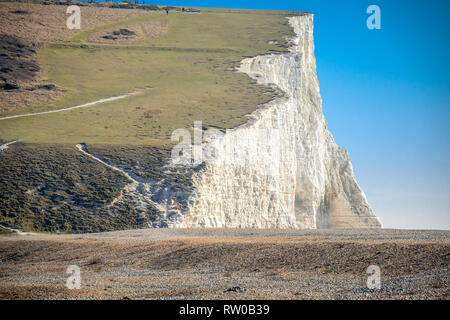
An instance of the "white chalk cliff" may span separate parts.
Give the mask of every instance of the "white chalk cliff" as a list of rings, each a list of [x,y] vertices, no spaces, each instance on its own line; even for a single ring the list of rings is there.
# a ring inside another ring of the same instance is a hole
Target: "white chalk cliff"
[[[332,135],[329,131],[323,114],[314,54],[313,31],[313,14],[306,14],[288,19],[296,34],[289,53],[277,55],[265,55],[243,60],[240,69],[260,83],[276,86],[285,93],[285,97],[274,100],[253,113],[247,124],[234,129],[212,143],[216,151],[216,158],[193,176],[193,192],[190,196],[188,208],[168,223],[168,227],[223,227],[254,228],[292,228],[305,229],[328,228],[381,227],[381,223],[370,207],[363,192],[355,180],[347,152],[336,144]]]

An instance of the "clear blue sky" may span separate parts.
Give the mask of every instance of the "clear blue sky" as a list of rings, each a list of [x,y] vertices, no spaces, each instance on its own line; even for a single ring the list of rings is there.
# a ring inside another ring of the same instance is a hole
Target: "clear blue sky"
[[[358,182],[365,192],[371,205],[386,227],[399,228],[417,228],[450,229],[450,47],[450,1],[382,0],[357,0],[335,1],[328,0],[226,1],[185,1],[147,2],[157,4],[207,7],[242,8],[309,11],[314,13],[315,28],[314,32],[318,73],[323,101],[323,109],[330,129],[338,144],[348,150]],[[369,30],[366,26],[367,17],[366,8],[372,4],[378,5],[381,10],[381,30]]]

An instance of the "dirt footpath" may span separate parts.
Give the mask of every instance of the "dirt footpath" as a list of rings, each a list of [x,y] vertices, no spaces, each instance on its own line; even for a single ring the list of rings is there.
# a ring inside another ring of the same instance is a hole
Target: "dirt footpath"
[[[36,234],[0,236],[0,299],[230,299],[449,299],[450,231],[364,230],[324,230],[302,231],[286,230],[180,229],[149,229],[80,235],[42,235]],[[71,290],[66,287],[67,267],[74,264],[80,268],[81,288]],[[380,267],[381,289],[367,289],[367,269],[371,264]]]

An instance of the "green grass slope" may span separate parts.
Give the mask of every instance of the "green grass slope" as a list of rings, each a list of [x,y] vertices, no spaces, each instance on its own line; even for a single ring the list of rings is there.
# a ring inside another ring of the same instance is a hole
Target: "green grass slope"
[[[294,13],[282,12],[217,9],[203,9],[198,15],[171,11],[168,16],[163,12],[156,15],[147,15],[81,32],[68,42],[51,44],[40,51],[40,60],[47,77],[54,83],[66,90],[63,96],[50,105],[41,105],[30,108],[25,112],[32,112],[63,108],[140,90],[139,95],[86,108],[51,114],[0,121],[0,139],[7,140],[20,139],[25,142],[40,143],[74,143],[82,141],[91,144],[134,144],[159,145],[168,143],[173,129],[191,127],[195,120],[201,120],[205,126],[228,128],[234,127],[246,121],[246,115],[253,111],[261,104],[273,99],[277,93],[270,88],[258,85],[246,75],[232,71],[244,57],[275,52],[285,51],[288,45],[284,37],[293,35],[286,18]],[[142,23],[157,19],[168,20],[168,32],[157,38],[147,38],[134,43],[112,45],[86,42],[87,37],[103,30]]]

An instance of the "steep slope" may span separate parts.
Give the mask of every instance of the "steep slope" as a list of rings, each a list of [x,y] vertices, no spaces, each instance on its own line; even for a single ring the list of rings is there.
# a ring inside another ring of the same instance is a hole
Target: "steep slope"
[[[227,133],[213,142],[216,156],[200,171],[193,176],[193,194],[190,198],[188,209],[180,213],[174,227],[300,228],[381,227],[381,223],[371,209],[363,192],[355,180],[347,152],[336,144],[327,127],[323,113],[315,62],[313,36],[313,15],[306,14],[289,18],[290,24],[294,29],[297,36],[293,39],[293,45],[288,54],[259,56],[242,61],[240,70],[261,83],[275,85],[285,93],[285,97],[274,101],[253,113],[249,122]]]

